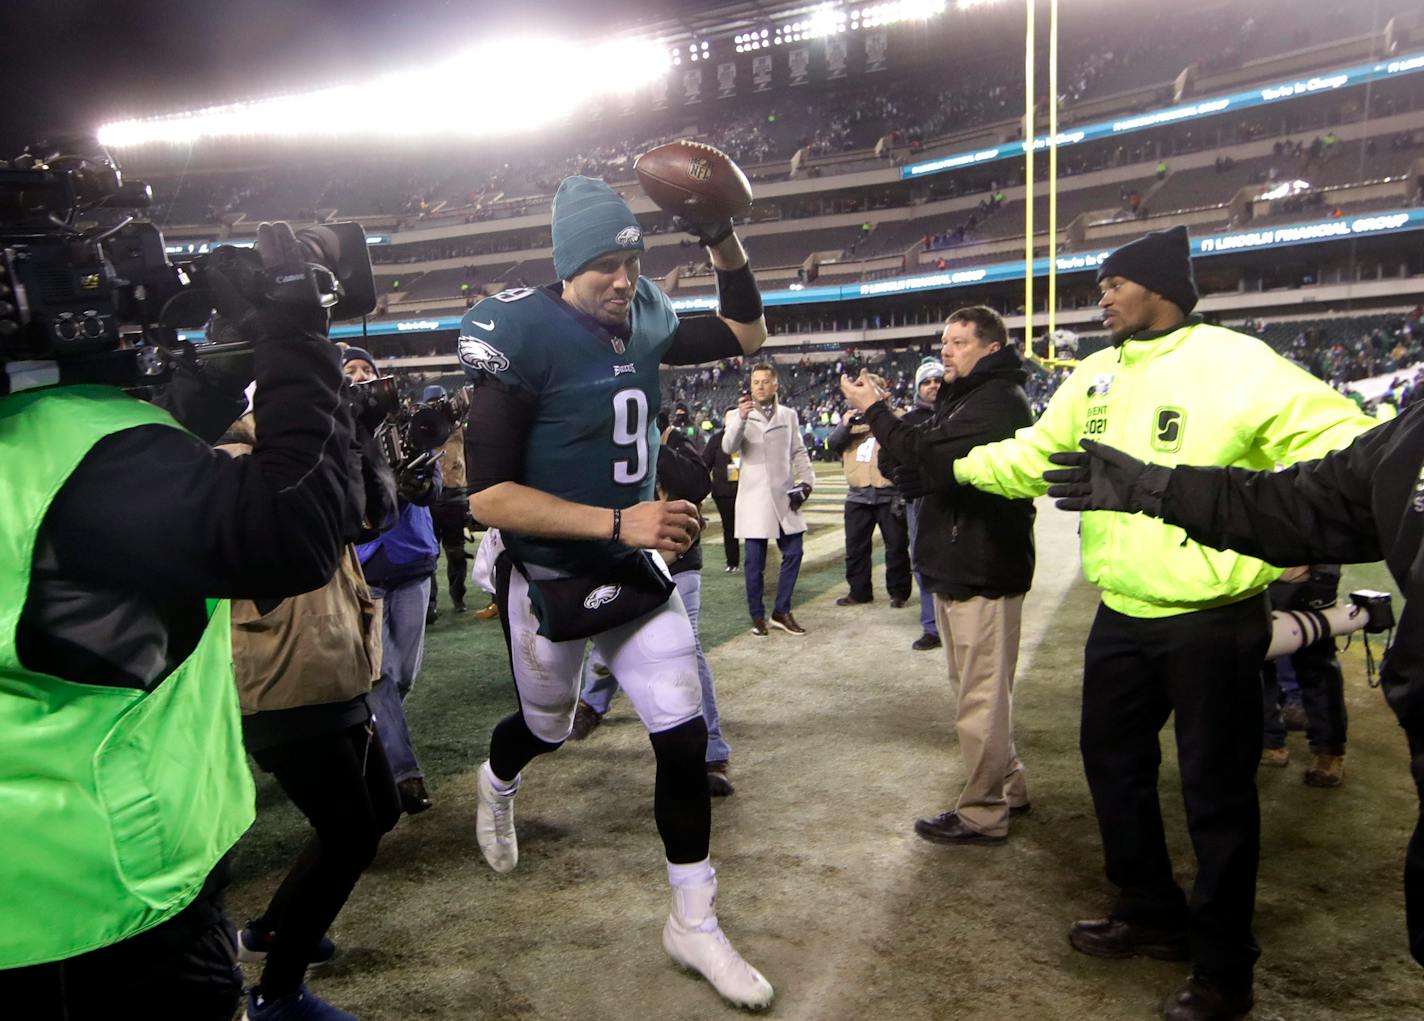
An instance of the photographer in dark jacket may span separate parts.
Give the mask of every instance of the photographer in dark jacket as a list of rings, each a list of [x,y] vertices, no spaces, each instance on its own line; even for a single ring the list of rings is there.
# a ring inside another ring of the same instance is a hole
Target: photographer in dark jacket
[[[734,574],[740,572],[740,544],[735,533],[735,509],[738,486],[738,472],[740,456],[729,455],[721,448],[725,428],[718,428],[708,439],[701,455],[703,462],[711,472],[712,481],[711,496],[721,518],[725,563],[724,572]],[[736,407],[729,407],[726,413],[731,414]]]
[[[1277,564],[1385,562],[1406,600],[1394,639],[1381,668],[1381,687],[1407,737],[1414,783],[1424,801],[1424,620],[1424,425],[1424,413],[1416,406],[1319,460],[1299,462],[1278,472],[1183,466],[1172,468],[1144,463],[1112,447],[1082,440],[1086,453],[1054,454],[1051,459],[1065,468],[1044,473],[1060,509],[1144,513],[1183,528],[1193,540],[1218,549],[1230,549]],[[1409,842],[1405,865],[1406,916],[1411,955],[1424,965],[1424,819],[1422,815]]]
[[[967,780],[955,809],[916,822],[915,829],[923,838],[944,843],[1002,844],[1006,841],[1010,815],[1027,811],[1029,800],[1012,733],[1012,692],[1024,595],[1030,587],[1034,567],[1033,504],[1027,499],[1007,499],[956,485],[941,469],[977,445],[1009,437],[1033,420],[1023,385],[1027,374],[999,316],[987,307],[960,308],[949,317],[943,333],[942,359],[946,373],[931,420],[914,427],[897,418],[863,372],[859,381],[842,376],[841,389],[849,404],[863,412],[871,430],[897,464],[895,482],[906,499],[922,499],[914,565],[934,595],[937,619],[957,700],[957,729]]]
[[[323,309],[253,302],[241,295],[215,252],[206,278],[230,327],[255,343],[256,419],[262,433],[249,458],[233,459],[208,446],[242,409],[245,378],[200,370],[173,381],[167,406],[188,412],[182,422],[109,386],[61,384],[0,397],[0,620],[0,872],[0,970],[0,998],[34,1018],[88,1019],[149,1012],[204,1021],[231,1018],[241,991],[232,926],[223,913],[224,857],[253,819],[253,789],[243,750],[230,646],[228,598],[291,595],[324,585],[362,511],[349,477],[353,434],[338,395],[341,377]],[[263,225],[256,246],[265,270],[275,274],[304,259],[287,225]]]
[[[437,461],[423,467],[402,469],[397,475],[398,513],[392,525],[356,548],[372,596],[382,604],[382,650],[380,678],[369,694],[378,734],[397,785],[402,811],[414,815],[433,807],[412,742],[403,706],[422,667],[429,594],[439,551],[430,506],[441,497],[441,482]],[[343,350],[343,371],[355,384],[378,378],[378,367],[368,351],[350,345]]]

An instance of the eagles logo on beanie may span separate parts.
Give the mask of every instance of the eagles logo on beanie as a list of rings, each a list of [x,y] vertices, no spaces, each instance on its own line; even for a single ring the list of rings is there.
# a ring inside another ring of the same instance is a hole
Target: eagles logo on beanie
[[[626,204],[603,180],[581,176],[572,176],[561,182],[552,204],[552,237],[554,269],[561,280],[568,280],[592,260],[610,252],[644,251],[643,231]]]
[[[1190,313],[1199,300],[1190,255],[1190,243],[1186,226],[1178,225],[1162,231],[1151,232],[1111,252],[1099,266],[1097,277],[1098,282],[1109,276],[1117,276],[1137,283],[1177,305],[1185,315]]]

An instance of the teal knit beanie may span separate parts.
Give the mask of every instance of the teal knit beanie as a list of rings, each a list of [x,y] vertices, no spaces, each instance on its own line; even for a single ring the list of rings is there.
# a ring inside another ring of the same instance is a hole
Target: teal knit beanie
[[[561,280],[568,280],[593,259],[613,251],[644,251],[643,231],[624,201],[602,180],[581,176],[571,176],[562,181],[552,203],[552,234],[554,269]]]

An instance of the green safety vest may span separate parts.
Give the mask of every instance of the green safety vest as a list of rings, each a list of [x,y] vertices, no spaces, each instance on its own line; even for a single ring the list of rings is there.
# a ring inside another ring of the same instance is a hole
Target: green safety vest
[[[1048,488],[1042,477],[1053,451],[1078,451],[1080,439],[1094,439],[1160,465],[1211,465],[1263,470],[1316,458],[1349,445],[1357,435],[1377,425],[1351,401],[1254,338],[1217,326],[1188,323],[1158,338],[1127,341],[1087,356],[1058,388],[1038,421],[1008,439],[976,447],[953,463],[956,480],[1009,498],[1037,497]],[[1189,539],[1181,528],[1144,515],[1089,511],[1081,516],[1081,561],[1087,579],[1102,589],[1104,603],[1121,614],[1141,618],[1159,618],[1232,603],[1262,591],[1282,573],[1279,568],[1235,552],[1212,549]]]
[[[27,598],[35,540],[54,496],[94,445],[110,434],[147,424],[182,428],[164,411],[103,386],[73,386],[24,392],[0,398],[0,636],[0,930],[0,970],[60,960],[121,941],[167,920],[193,901],[212,868],[253,822],[254,791],[243,748],[231,653],[228,603],[209,600],[207,628],[193,653],[152,691],[78,683],[34,672],[21,664],[16,647],[17,623]]]

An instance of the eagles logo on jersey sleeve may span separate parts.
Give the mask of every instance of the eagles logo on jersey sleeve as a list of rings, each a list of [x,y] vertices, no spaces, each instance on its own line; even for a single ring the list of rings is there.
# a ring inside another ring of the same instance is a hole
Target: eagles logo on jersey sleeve
[[[457,357],[468,378],[477,382],[483,377],[492,377],[510,385],[536,390],[540,372],[540,351],[525,342],[527,317],[520,302],[536,293],[529,289],[516,289],[483,299],[465,313],[462,319],[457,344]]]

